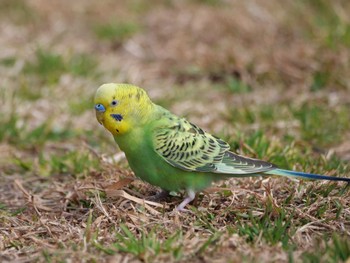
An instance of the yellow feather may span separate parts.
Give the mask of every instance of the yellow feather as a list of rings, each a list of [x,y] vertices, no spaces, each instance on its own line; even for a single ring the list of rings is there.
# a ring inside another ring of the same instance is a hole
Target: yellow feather
[[[102,104],[106,110],[105,112],[96,112],[96,116],[99,122],[105,126],[105,128],[111,132],[115,136],[126,134],[131,129],[146,121],[152,111],[154,105],[149,98],[145,91],[135,86],[128,84],[107,83],[99,87],[96,93],[94,101],[95,104]],[[117,114],[123,118],[124,121],[118,122],[111,116]],[[116,101],[116,105],[112,105],[112,101]]]

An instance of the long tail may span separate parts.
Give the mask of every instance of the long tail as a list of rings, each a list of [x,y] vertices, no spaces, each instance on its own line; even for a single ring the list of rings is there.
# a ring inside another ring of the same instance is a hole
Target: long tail
[[[265,172],[265,174],[278,175],[282,176],[299,177],[304,178],[318,180],[316,179],[323,180],[338,181],[342,181],[350,183],[350,178],[340,177],[329,176],[316,174],[306,173],[288,170],[280,169],[275,169]]]

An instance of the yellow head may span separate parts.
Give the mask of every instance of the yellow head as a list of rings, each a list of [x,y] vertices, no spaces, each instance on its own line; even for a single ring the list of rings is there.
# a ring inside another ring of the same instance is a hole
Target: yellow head
[[[147,117],[151,112],[153,108],[153,104],[144,90],[138,87],[128,84],[123,84],[110,83],[100,86],[96,92],[94,100],[97,121],[101,124],[115,136],[126,134],[133,129],[147,121]]]

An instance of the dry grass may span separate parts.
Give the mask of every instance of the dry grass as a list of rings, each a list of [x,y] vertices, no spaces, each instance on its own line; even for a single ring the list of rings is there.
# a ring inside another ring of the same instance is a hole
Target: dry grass
[[[349,3],[342,1],[313,0],[305,1],[221,1],[217,0],[195,1],[154,1],[151,6],[147,1],[68,1],[0,1],[0,69],[2,73],[0,91],[0,260],[4,262],[141,262],[189,261],[194,262],[343,262],[350,256],[350,193],[342,183],[295,181],[279,178],[232,179],[215,185],[197,198],[189,213],[175,213],[173,209],[182,197],[174,197],[163,203],[146,202],[143,198],[155,192],[155,188],[134,178],[125,159],[109,136],[95,120],[91,100],[97,86],[105,82],[130,82],[144,87],[157,102],[228,141],[233,149],[243,154],[271,161],[282,167],[332,175],[349,176],[350,37]]]

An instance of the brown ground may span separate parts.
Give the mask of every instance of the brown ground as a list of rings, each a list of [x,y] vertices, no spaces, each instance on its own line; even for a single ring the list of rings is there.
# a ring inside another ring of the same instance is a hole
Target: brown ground
[[[143,199],[156,189],[133,178],[125,159],[109,136],[95,120],[91,99],[97,87],[104,82],[129,82],[145,88],[156,102],[229,141],[234,148],[244,154],[273,161],[291,168],[332,175],[349,176],[350,140],[349,126],[350,88],[350,48],[349,3],[345,1],[214,1],[121,1],[14,0],[0,2],[0,111],[0,258],[1,262],[140,262],[188,261],[193,262],[308,262],[345,260],[350,254],[350,196],[343,183],[312,182],[273,178],[238,179],[218,184],[200,196],[190,213],[177,214],[172,210],[181,199],[176,197],[165,203],[145,203]],[[101,27],[122,24],[123,32],[101,36]],[[293,113],[304,111],[319,110],[304,123]],[[45,60],[40,67],[39,58],[40,49],[44,54],[56,54],[60,59]],[[87,57],[86,67],[73,60],[78,53]],[[271,106],[273,122],[262,114]],[[256,139],[253,134],[263,130],[264,136]],[[238,84],[228,89],[231,80]],[[313,127],[320,127],[320,131],[312,133]]]

